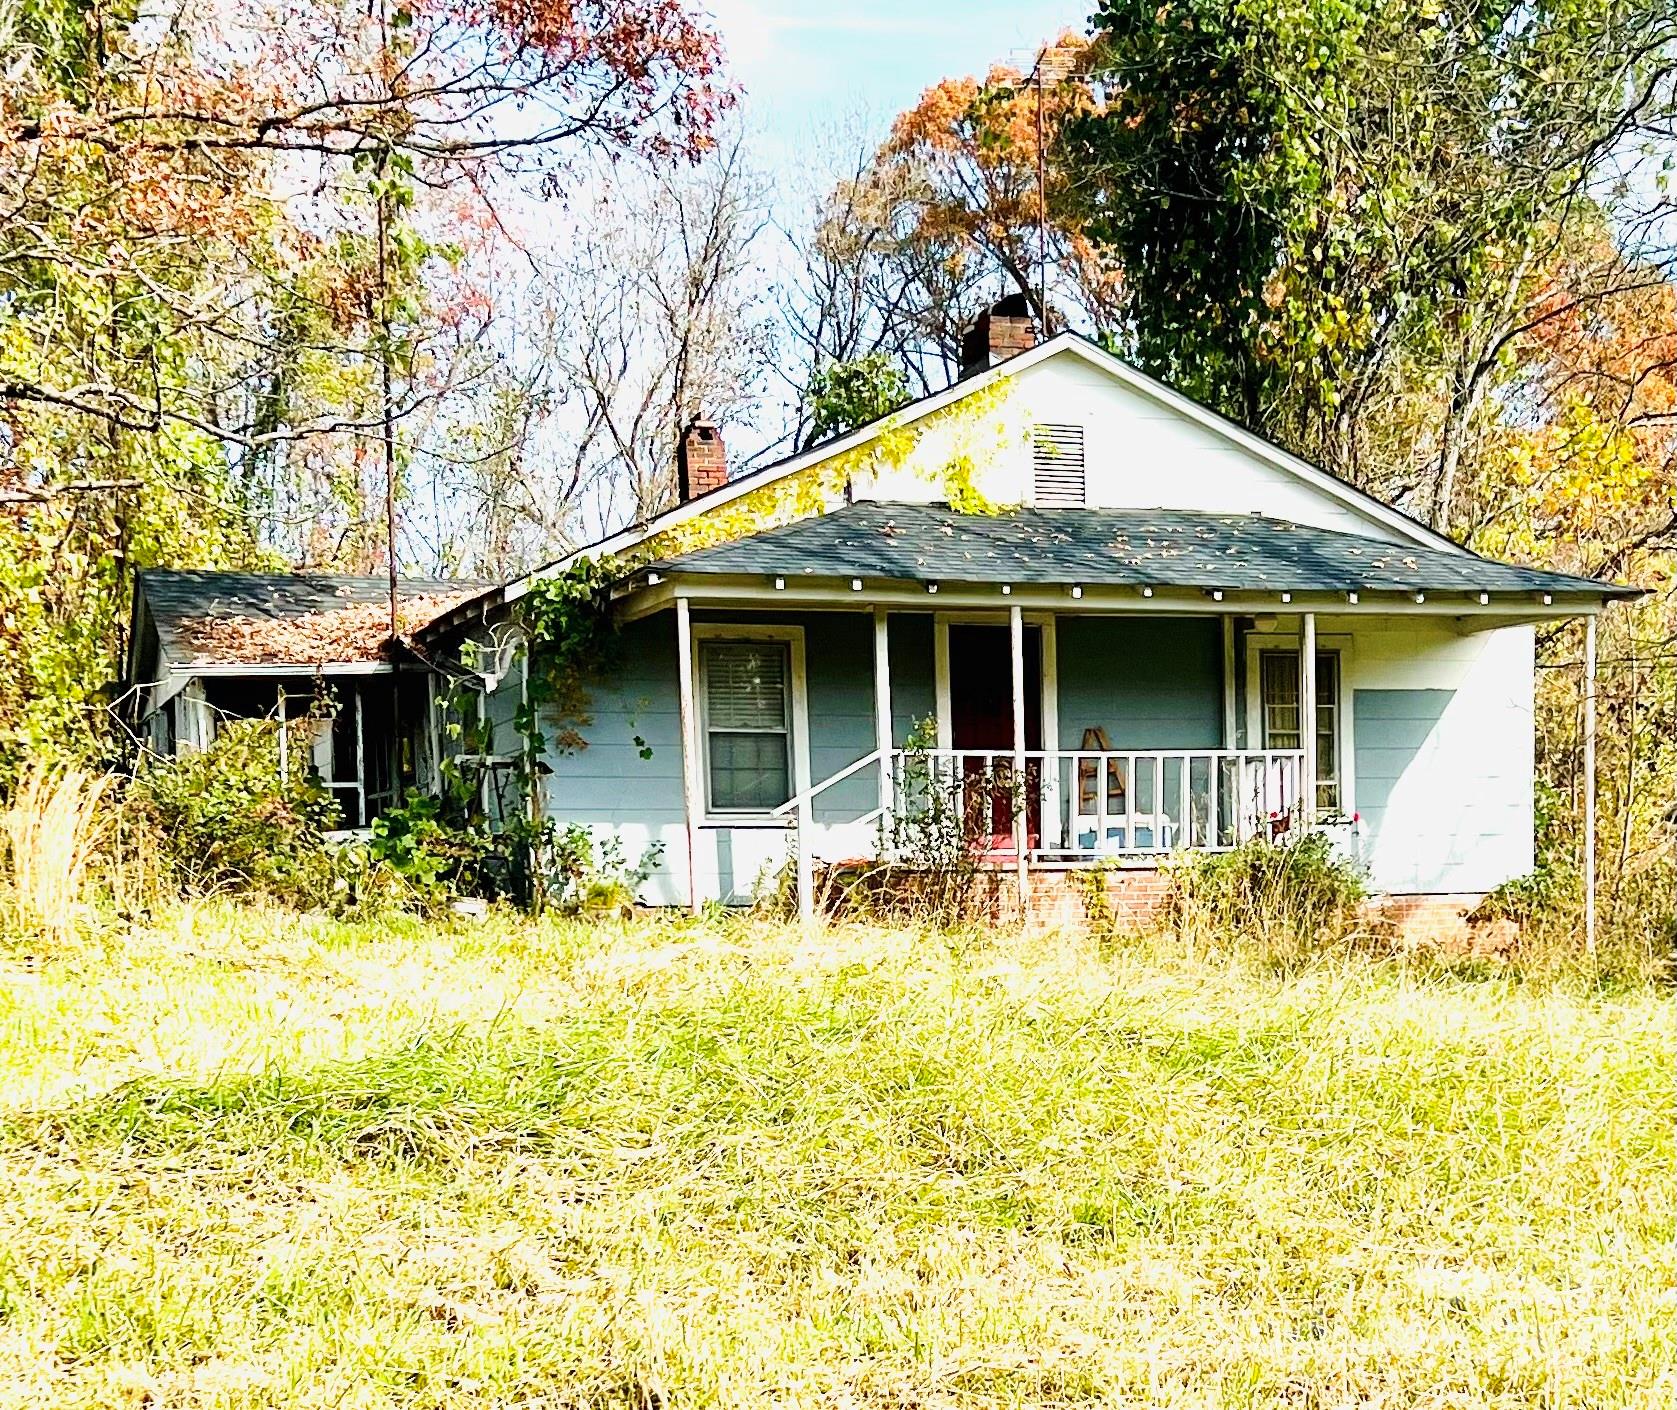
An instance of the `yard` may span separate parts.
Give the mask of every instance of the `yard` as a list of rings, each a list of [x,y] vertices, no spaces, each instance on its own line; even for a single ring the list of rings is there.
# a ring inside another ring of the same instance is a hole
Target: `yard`
[[[56,960],[0,952],[0,1403],[9,1406],[1044,1406],[1656,1406],[1677,1390],[1669,993],[1444,977],[1366,961],[1328,962],[1288,978],[1240,961],[1076,940],[948,939],[853,927],[810,941],[795,930],[681,921],[605,929],[494,918],[479,926],[351,925],[213,905]]]

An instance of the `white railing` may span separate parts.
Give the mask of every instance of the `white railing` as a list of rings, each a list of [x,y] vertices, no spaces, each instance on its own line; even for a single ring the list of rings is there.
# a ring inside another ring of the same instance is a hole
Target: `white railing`
[[[1022,777],[1014,752],[1005,750],[936,750],[893,754],[893,812],[901,818],[941,805],[960,817],[970,838],[983,850],[1012,852],[1014,808],[1025,807],[1028,857],[1034,861],[1065,861],[1231,849],[1259,835],[1275,837],[1295,826],[1299,816],[1303,753],[1295,751],[1182,750],[1086,751],[1025,751]]]
[[[879,826],[885,850],[892,850],[897,826],[938,814],[977,852],[993,857],[1016,856],[1015,810],[1024,807],[1027,861],[1051,865],[1196,851],[1227,851],[1259,836],[1281,838],[1301,822],[1302,752],[1221,750],[1025,751],[1022,766],[1012,750],[876,750],[799,793],[773,812],[779,818],[795,813],[798,892],[806,916],[812,888],[814,800],[834,785],[864,771],[877,771],[881,799],[891,799],[849,822]]]

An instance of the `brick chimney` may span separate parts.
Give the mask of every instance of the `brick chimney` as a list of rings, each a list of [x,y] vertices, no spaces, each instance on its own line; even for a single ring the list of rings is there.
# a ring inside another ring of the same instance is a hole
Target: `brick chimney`
[[[685,502],[722,486],[727,482],[728,476],[724,443],[718,428],[709,421],[697,419],[682,434],[677,453],[678,491],[680,501]]]
[[[1024,294],[1014,294],[1003,298],[982,312],[963,338],[960,376],[964,378],[983,371],[1036,345],[1037,329]]]

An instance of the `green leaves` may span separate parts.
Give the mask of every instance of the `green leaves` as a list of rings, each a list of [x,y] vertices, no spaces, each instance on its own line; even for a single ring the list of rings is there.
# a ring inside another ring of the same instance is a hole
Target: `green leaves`
[[[877,352],[846,362],[830,363],[816,370],[805,393],[811,416],[811,443],[872,422],[905,404],[911,398],[906,378],[899,364],[887,353]]]

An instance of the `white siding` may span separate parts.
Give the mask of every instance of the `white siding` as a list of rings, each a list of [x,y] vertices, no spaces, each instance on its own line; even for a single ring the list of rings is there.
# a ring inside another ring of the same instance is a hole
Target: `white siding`
[[[1519,626],[1461,635],[1445,623],[1392,621],[1381,627],[1358,627],[1346,675],[1354,712],[1359,691],[1368,693],[1363,716],[1353,715],[1353,761],[1372,776],[1357,783],[1358,806],[1371,805],[1360,840],[1374,886],[1386,892],[1481,893],[1530,870],[1533,864],[1532,782],[1534,773],[1533,628]],[[1422,707],[1408,713],[1409,723],[1388,724],[1373,707],[1401,700],[1404,691]]]
[[[908,465],[858,482],[860,497],[926,502],[943,497],[943,467],[956,459],[972,463],[979,491],[997,503],[1025,503],[1031,497],[1031,430],[1038,423],[1084,426],[1088,505],[1105,508],[1159,508],[1228,513],[1260,513],[1298,523],[1401,542],[1407,541],[1372,515],[1268,461],[1215,430],[1117,379],[1073,353],[1062,351],[1013,377],[1006,399],[976,418],[942,417],[927,430]]]

